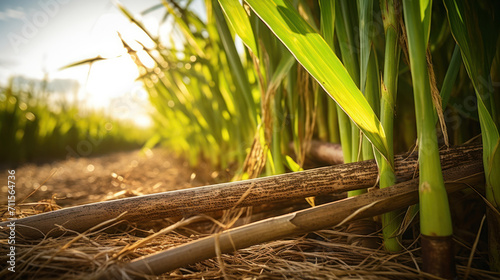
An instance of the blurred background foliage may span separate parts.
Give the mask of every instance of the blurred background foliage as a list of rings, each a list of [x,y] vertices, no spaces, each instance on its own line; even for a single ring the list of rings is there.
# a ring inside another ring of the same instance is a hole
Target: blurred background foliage
[[[76,102],[69,101],[68,97],[57,94],[47,87],[47,80],[37,83],[28,83],[23,79],[12,78],[6,86],[0,87],[0,131],[1,135],[0,152],[0,163],[12,166],[28,161],[46,161],[70,157],[93,156],[106,153],[141,148],[151,133],[145,129],[140,129],[128,122],[114,120],[103,111],[84,108]]]

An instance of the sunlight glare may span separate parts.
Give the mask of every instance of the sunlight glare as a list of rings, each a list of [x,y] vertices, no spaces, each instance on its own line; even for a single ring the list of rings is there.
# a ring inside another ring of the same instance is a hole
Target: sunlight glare
[[[150,69],[154,68],[156,64],[155,63],[155,62],[149,55],[146,51],[142,50],[141,50],[137,52],[137,56],[143,65]]]
[[[138,125],[146,127],[151,125],[151,121],[148,115],[142,110],[133,106],[126,105],[124,110],[119,110],[123,105],[116,106],[116,100],[124,101],[139,84],[136,80],[139,76],[139,71],[136,64],[128,54],[118,35],[118,32],[128,45],[135,50],[140,60],[148,67],[155,67],[154,62],[143,49],[143,47],[134,40],[137,40],[147,47],[153,47],[154,43],[136,26],[120,15],[114,14],[106,14],[100,17],[93,30],[92,35],[92,44],[98,46],[98,56],[107,59],[93,63],[86,85],[85,101],[90,107],[108,109],[112,116],[121,119],[131,119]],[[143,101],[147,102],[147,98]]]
[[[142,31],[122,16],[115,14],[104,14],[97,22],[93,30],[91,37],[93,41],[92,45],[98,46],[99,56],[107,59],[93,64],[88,78],[86,98],[89,105],[102,108],[107,106],[112,98],[116,98],[123,94],[132,87],[139,74],[139,72],[136,65],[127,53],[118,35],[118,32],[130,46],[134,48],[143,48],[138,44],[133,42],[138,39],[146,45],[150,44]]]

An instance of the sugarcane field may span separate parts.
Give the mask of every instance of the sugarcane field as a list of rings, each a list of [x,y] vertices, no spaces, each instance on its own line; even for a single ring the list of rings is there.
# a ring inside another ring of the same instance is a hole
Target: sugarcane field
[[[500,279],[500,0],[106,0],[20,0],[0,2],[0,195],[0,279],[312,279]]]

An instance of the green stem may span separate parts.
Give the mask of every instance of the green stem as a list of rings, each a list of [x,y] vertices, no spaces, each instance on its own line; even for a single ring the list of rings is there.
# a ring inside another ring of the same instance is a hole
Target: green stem
[[[380,79],[377,59],[375,50],[372,46],[371,56],[370,54],[367,72],[367,76],[366,85],[364,93],[369,103],[377,116],[379,116],[380,100]],[[373,148],[372,145],[366,137],[363,137],[363,144],[362,148],[363,156],[363,160],[368,160],[374,158]]]
[[[359,88],[359,69],[358,54],[354,51],[358,48],[354,40],[354,33],[351,18],[352,11],[348,1],[337,1],[335,6],[336,18],[336,29],[342,56],[342,62],[353,80]],[[359,130],[355,125],[351,123],[349,119],[341,109],[337,107],[339,114],[339,125],[341,137],[341,141],[344,157],[344,163],[353,162],[358,160],[359,142]],[[361,191],[353,191],[348,192],[348,196],[354,196],[363,192]]]
[[[344,158],[344,163],[349,163],[353,162],[351,155],[352,146],[351,145],[352,141],[351,140],[351,122],[350,120],[343,110],[337,105],[337,111],[339,124],[340,140],[342,148],[342,150]]]
[[[281,126],[281,121],[282,111],[281,107],[282,91],[278,90],[275,95],[274,99],[271,105],[273,108],[273,122],[272,120],[273,126],[272,139],[271,143],[272,147],[272,157],[274,162],[275,172],[273,175],[285,173],[284,166],[282,158],[283,158],[282,154],[281,145],[281,133],[282,135]]]
[[[319,100],[318,99],[317,109],[316,122],[318,134],[318,138],[323,141],[328,141],[329,136],[328,135],[328,120],[326,117],[327,115],[328,105],[326,102],[328,97],[327,94],[322,91],[322,89],[319,89],[321,92],[320,96],[318,96]]]
[[[381,1],[381,9],[383,14],[385,33],[385,43],[384,70],[383,77],[384,85],[382,90],[381,111],[381,122],[386,134],[390,156],[390,161],[394,161],[393,133],[394,127],[395,104],[397,96],[397,89],[399,65],[400,54],[398,29],[399,25],[397,15],[398,12],[396,2],[391,0]],[[382,215],[382,219],[384,244],[386,250],[392,252],[396,252],[401,250],[399,239],[396,235],[400,227],[402,216],[400,211],[392,211]],[[393,170],[387,161],[380,159],[380,188],[385,188],[394,185],[397,181]]]
[[[426,49],[423,28],[420,18],[420,9],[418,1],[409,1],[403,3],[406,26],[408,37],[408,43],[412,78],[414,91],[419,149],[420,189],[419,188],[421,207],[421,232],[426,235],[448,236],[452,234],[452,228],[451,219],[446,191],[444,186],[439,156],[438,149],[435,125],[433,118],[434,112],[426,63]]]
[[[327,108],[328,125],[329,141],[333,143],[340,143],[339,126],[338,114],[337,110],[337,106],[335,102],[332,99],[328,98],[327,103]]]
[[[335,16],[336,2],[329,0],[319,0],[320,9],[321,13],[321,32],[325,40],[333,51],[335,51],[334,42]],[[331,98],[327,98],[327,121],[329,137],[329,141],[334,143],[338,143],[341,141],[339,133],[339,126],[338,109],[336,104]]]
[[[439,259],[439,248],[435,244],[449,244],[453,231],[448,199],[443,180],[439,155],[434,117],[434,109],[432,101],[429,79],[426,61],[426,39],[424,32],[424,23],[421,17],[420,1],[404,1],[403,7],[408,37],[408,47],[414,94],[419,150],[419,163],[420,179],[419,188],[420,210],[420,225],[421,233],[426,241],[422,248],[424,268],[427,272],[439,275],[450,275],[445,272],[454,268],[444,267],[438,269],[434,261]],[[446,259],[449,254],[445,254],[441,259]],[[450,251],[450,246],[443,247]],[[442,260],[446,263],[450,260]]]

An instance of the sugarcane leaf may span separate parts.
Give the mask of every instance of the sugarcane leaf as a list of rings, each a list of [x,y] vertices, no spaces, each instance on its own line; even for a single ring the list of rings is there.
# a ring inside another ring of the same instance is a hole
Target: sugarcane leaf
[[[488,188],[490,188],[491,194],[491,198],[487,198],[498,208],[500,205],[500,172],[498,172],[498,167],[500,167],[500,139],[498,139],[496,144],[492,152],[489,164],[489,168],[486,175],[488,180],[489,184]]]
[[[499,137],[499,133],[497,128],[483,101],[478,95],[478,110],[479,120],[481,125],[481,129],[483,136],[483,143],[485,154],[491,154],[497,142]]]
[[[97,57],[86,59],[72,63],[71,63],[60,68],[59,70],[62,70],[74,67],[89,64],[87,65],[91,65],[94,63],[100,61],[107,60],[110,58],[104,58],[100,56],[97,56]]]
[[[298,163],[295,162],[290,156],[286,155],[285,157],[286,163],[288,167],[292,172],[296,172],[301,171],[303,170]]]
[[[500,7],[499,2],[475,1],[462,1],[444,0],[452,33],[461,51],[463,61],[469,76],[473,83],[478,103],[478,111],[483,140],[484,162],[488,187],[494,187],[497,196],[500,196],[500,177],[493,170],[500,170],[500,162],[498,153],[499,131],[490,112],[491,94],[493,94],[491,84],[490,71],[492,63],[496,50],[498,35],[500,28],[500,21],[498,12]]]
[[[194,35],[185,21],[179,16],[177,14],[171,5],[168,1],[162,1],[162,3],[170,14],[172,15],[177,25],[180,29],[180,30],[184,35],[190,46],[194,49],[198,56],[203,57],[203,59],[206,55],[203,49],[199,44]]]
[[[285,53],[281,59],[268,85],[268,91],[276,90],[283,80],[286,77],[289,72],[291,68],[295,63],[295,59],[291,54],[287,53]]]
[[[321,21],[320,26],[323,37],[330,47],[334,50],[334,33],[335,11],[335,1],[329,0],[319,0],[320,9],[321,15]]]
[[[419,1],[420,5],[420,10],[421,20],[423,23],[424,30],[425,47],[426,45],[427,47],[430,34],[432,5],[432,0],[421,0]]]
[[[347,114],[385,158],[388,158],[388,148],[385,133],[377,117],[364,97],[340,61],[319,33],[314,30],[297,12],[288,0],[271,0],[267,1],[249,0],[247,2],[257,15],[263,20],[294,56],[297,60],[308,71]]]
[[[453,85],[454,85],[460,69],[462,60],[460,53],[460,48],[456,45],[451,58],[440,92],[441,97],[442,101],[442,109],[446,108],[451,96]]]
[[[366,94],[365,92],[367,72],[368,70],[368,62],[370,57],[371,45],[371,39],[370,34],[373,15],[373,1],[369,0],[358,0],[359,27],[360,51],[360,87],[362,92]]]
[[[495,11],[499,11],[500,6],[499,2],[494,3],[490,3],[483,1],[464,1],[444,0],[450,26],[453,36],[460,48],[465,67],[476,89],[481,85],[480,78],[485,79],[484,75],[488,74],[496,51],[496,44],[500,29],[500,21],[499,14],[491,14]],[[480,7],[480,4],[488,5],[484,7]],[[491,7],[489,5],[496,5]]]
[[[487,187],[489,190],[487,193],[487,197],[490,202],[496,201],[500,202],[498,198],[500,195],[500,178],[498,170],[500,169],[500,154],[498,146],[500,139],[498,130],[492,118],[478,94],[478,111],[482,134],[483,142],[483,152],[484,156],[483,161],[484,163]]]
[[[250,23],[249,18],[239,0],[219,0],[219,2],[230,26],[242,40],[245,45],[258,57],[258,51],[254,35],[253,30]]]
[[[253,101],[251,89],[246,73],[238,53],[237,52],[233,39],[230,34],[229,28],[225,20],[222,9],[218,5],[214,5],[213,9],[215,21],[219,35],[231,69],[231,73],[234,77],[237,86],[243,97],[241,102],[237,102],[243,115],[248,116],[250,124],[254,127],[256,126],[255,103]]]
[[[359,55],[357,51],[359,42],[359,38],[355,38],[355,33],[354,29],[359,27],[357,23],[352,16],[353,13],[357,13],[357,11],[353,11],[352,2],[350,5],[349,1],[344,1],[336,0],[335,19],[335,28],[342,58],[342,62],[347,71],[357,86],[359,86]]]

